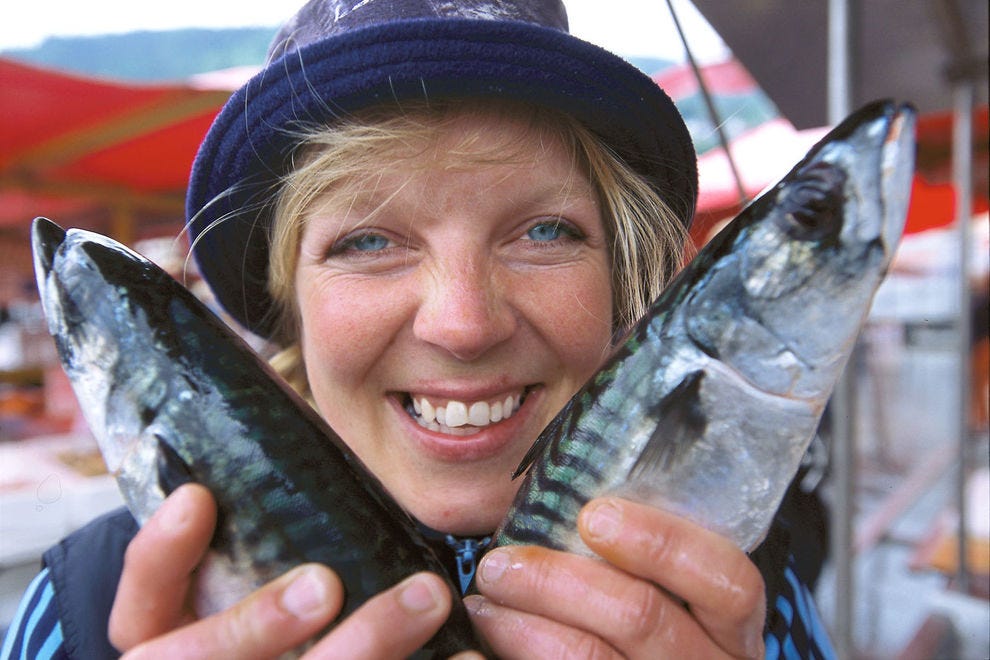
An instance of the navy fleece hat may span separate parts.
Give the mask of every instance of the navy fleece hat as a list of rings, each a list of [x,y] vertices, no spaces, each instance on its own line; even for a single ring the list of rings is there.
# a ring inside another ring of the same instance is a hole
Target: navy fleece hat
[[[294,130],[307,125],[330,124],[352,112],[375,105],[419,99],[486,97],[520,100],[554,108],[580,120],[652,184],[687,226],[692,219],[697,195],[697,169],[694,149],[683,121],[670,99],[650,78],[619,57],[568,34],[566,13],[560,0],[311,0],[276,36],[267,66],[231,97],[211,127],[194,162],[187,197],[187,216],[197,264],[223,308],[246,327],[265,338],[273,334],[273,304],[267,289],[268,241],[274,192],[287,169],[292,149],[299,145]]]

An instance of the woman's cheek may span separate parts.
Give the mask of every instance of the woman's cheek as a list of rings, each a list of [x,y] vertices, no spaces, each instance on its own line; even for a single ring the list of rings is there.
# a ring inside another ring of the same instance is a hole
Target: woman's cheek
[[[601,268],[582,268],[570,277],[559,278],[554,282],[529,288],[532,293],[527,304],[529,318],[535,326],[542,328],[541,333],[549,339],[565,364],[571,365],[585,377],[597,370],[607,354],[612,334],[612,294],[607,273]]]
[[[376,339],[386,336],[387,318],[380,306],[373,303],[378,298],[349,287],[308,287],[301,299],[302,341],[305,362],[311,379],[326,378],[330,375],[342,384],[353,380],[374,361],[376,354]]]

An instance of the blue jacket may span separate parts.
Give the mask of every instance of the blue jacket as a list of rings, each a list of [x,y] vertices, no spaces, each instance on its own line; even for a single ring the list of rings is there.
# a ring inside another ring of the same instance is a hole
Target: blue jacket
[[[34,660],[70,658],[85,660],[116,658],[120,655],[107,639],[107,623],[122,569],[124,551],[139,527],[126,509],[121,508],[100,517],[67,537],[45,553],[43,570],[28,589],[4,641],[0,660],[23,658]],[[752,556],[767,583],[768,615],[765,631],[766,658],[792,660],[836,657],[826,631],[819,618],[810,591],[799,574],[803,573],[794,562],[787,522],[788,498],[767,540]],[[453,552],[446,536],[435,533],[427,536],[448,564],[452,575],[464,572],[464,565]]]
[[[119,508],[96,519],[45,552],[43,556],[43,570],[29,589],[13,622],[3,646],[2,658],[32,658],[64,657],[86,659],[115,658],[120,655],[107,639],[107,626],[122,568],[124,551],[138,529],[137,523],[125,508]]]

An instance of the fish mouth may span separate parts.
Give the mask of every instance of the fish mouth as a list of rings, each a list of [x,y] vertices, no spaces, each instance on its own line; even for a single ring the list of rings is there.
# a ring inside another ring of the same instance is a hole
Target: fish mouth
[[[44,292],[44,287],[41,283],[53,267],[56,253],[66,239],[66,231],[52,221],[42,217],[38,217],[33,221],[31,235],[32,247],[35,263],[35,272],[39,282],[39,291]]]
[[[882,237],[888,252],[892,252],[902,237],[910,196],[905,191],[911,191],[914,168],[915,135],[917,118],[916,112],[911,106],[902,105],[893,109],[882,151],[881,162],[881,193],[884,201],[882,233]]]
[[[512,417],[520,408],[534,387],[527,386],[515,391],[476,400],[461,400],[409,392],[400,394],[404,410],[418,425],[428,430],[452,436],[466,436],[476,434],[489,427]]]

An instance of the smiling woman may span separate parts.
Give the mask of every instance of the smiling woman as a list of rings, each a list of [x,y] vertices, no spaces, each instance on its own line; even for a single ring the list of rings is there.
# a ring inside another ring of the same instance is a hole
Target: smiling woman
[[[195,259],[221,304],[236,320],[284,349],[275,362],[406,511],[464,587],[476,572],[478,593],[464,598],[474,624],[499,656],[619,655],[629,657],[757,657],[780,615],[767,616],[767,581],[774,586],[793,576],[784,543],[761,570],[732,542],[668,513],[615,498],[591,501],[582,512],[579,530],[596,558],[528,546],[498,548],[476,561],[519,487],[509,476],[538,435],[612,352],[616,339],[642,312],[676,269],[697,196],[696,159],[685,124],[665,92],[627,61],[569,35],[564,7],[558,0],[460,0],[456,2],[311,0],[278,34],[268,66],[232,97],[211,128],[193,167],[186,204]],[[345,598],[338,574],[316,564],[265,585],[225,611],[200,619],[189,605],[194,575],[216,526],[216,509],[207,491],[186,485],[175,491],[140,531],[106,532],[126,511],[73,537],[67,557],[54,553],[37,590],[51,599],[26,615],[9,648],[27,649],[45,634],[61,643],[61,630],[86,629],[105,646],[152,657],[274,656],[300,645],[337,618]],[[310,651],[325,657],[405,657],[421,647],[442,624],[454,601],[435,576],[423,572],[385,590],[336,622]],[[783,632],[811,648],[828,650],[803,584],[794,582]],[[111,593],[92,604],[61,577],[125,555],[126,563],[97,573]],[[70,633],[58,652],[91,658]],[[43,619],[45,631],[27,629]]]
[[[363,141],[360,159],[374,170],[356,172],[339,153],[314,153],[313,168],[350,171],[346,177],[321,176],[325,186],[308,207],[276,214],[276,235],[284,225],[297,226],[298,248],[288,242],[282,252],[297,257],[291,281],[272,279],[275,296],[291,312],[312,400],[334,429],[355,441],[355,452],[387,485],[394,497],[425,524],[459,534],[483,534],[496,526],[517,487],[507,478],[539,432],[607,355],[613,330],[609,241],[597,194],[588,177],[588,169],[553,131],[506,110],[473,108],[426,114],[403,110],[373,147]],[[292,209],[295,191],[312,189],[294,185],[290,176],[282,208]],[[468,428],[469,413],[482,418]],[[415,414],[415,402],[431,416]],[[273,270],[282,259],[273,251]]]
[[[404,104],[400,114],[381,109],[363,114],[360,121],[335,126],[333,130],[319,129],[301,139],[295,169],[286,176],[276,209],[269,274],[270,287],[278,310],[276,336],[282,345],[291,345],[299,330],[293,279],[297,263],[299,235],[319,204],[336,206],[336,214],[347,213],[356,235],[345,237],[340,228],[325,240],[333,240],[338,251],[344,246],[369,250],[375,243],[389,244],[385,236],[369,233],[369,227],[413,180],[413,172],[443,180],[447,172],[474,166],[490,166],[484,180],[462,192],[461,199],[473,199],[480,189],[493,191],[500,178],[493,165],[539,170],[538,158],[549,158],[557,151],[562,161],[560,181],[550,181],[532,191],[539,178],[520,186],[526,197],[508,197],[505,203],[519,205],[514,214],[535,213],[524,205],[543,205],[543,220],[526,231],[533,250],[550,250],[550,246],[536,246],[537,240],[553,244],[553,250],[592,239],[566,218],[568,209],[579,203],[594,204],[609,243],[610,276],[615,298],[609,321],[617,331],[634,323],[676,270],[685,231],[661,197],[622,161],[615,158],[585,128],[562,113],[516,103],[463,101]],[[283,374],[304,393],[308,390],[303,373],[296,370],[301,364],[290,349],[278,363]],[[439,202],[429,193],[423,193],[417,211],[441,215],[448,211],[424,206]],[[463,115],[475,116],[475,126],[465,130]],[[507,127],[499,134],[491,130],[488,122]],[[443,137],[452,126],[459,134]],[[383,186],[387,175],[393,188]]]

